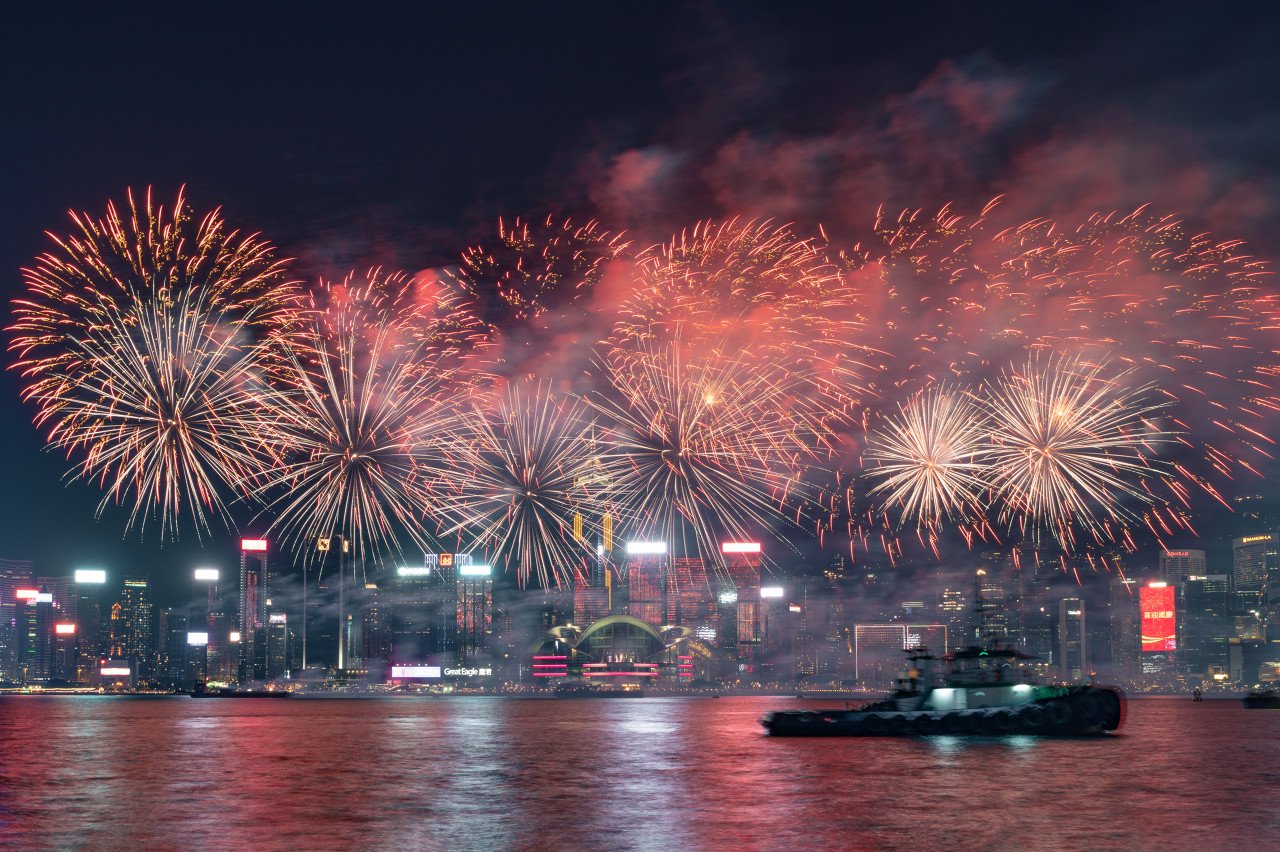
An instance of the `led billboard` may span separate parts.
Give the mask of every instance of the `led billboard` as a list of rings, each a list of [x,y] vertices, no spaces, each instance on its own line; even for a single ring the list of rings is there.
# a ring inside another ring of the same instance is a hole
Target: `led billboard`
[[[722,544],[722,553],[727,554],[756,554],[761,552],[763,546],[758,542],[726,542]]]
[[[393,665],[391,669],[391,678],[430,678],[437,679],[442,676],[442,667],[438,666],[395,666]]]
[[[404,566],[400,566],[397,570],[398,576],[406,576],[413,577],[426,576],[430,575],[431,571],[430,567]]]
[[[760,589],[760,596],[762,599],[773,598],[782,598],[785,594],[783,587],[777,586],[762,586]]]
[[[197,568],[194,572],[194,579],[197,581],[207,581],[218,582],[220,575],[219,570],[215,568]]]
[[[241,544],[242,551],[248,551],[265,552],[268,547],[267,541],[263,539],[242,539]]]
[[[1175,587],[1162,583],[1154,583],[1140,588],[1141,628],[1141,651],[1151,653],[1171,652],[1176,650]]]
[[[74,581],[77,583],[86,583],[101,584],[106,582],[106,574],[105,570],[99,569],[76,569],[74,573]]]
[[[204,645],[208,644],[208,632],[187,632],[187,644],[193,646]]]
[[[74,635],[76,631],[76,625],[73,623],[57,623],[55,626],[55,635]]]
[[[464,565],[459,568],[459,575],[466,577],[474,577],[489,576],[491,573],[491,566],[487,565]]]
[[[627,554],[632,555],[654,555],[665,554],[667,550],[666,542],[640,541],[627,542],[626,549]]]

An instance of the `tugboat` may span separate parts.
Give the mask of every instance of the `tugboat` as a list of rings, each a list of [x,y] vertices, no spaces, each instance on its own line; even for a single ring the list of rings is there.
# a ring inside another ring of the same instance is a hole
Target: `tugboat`
[[[775,736],[904,736],[939,734],[986,735],[1026,734],[1039,735],[1078,735],[1110,733],[1122,727],[1126,712],[1124,695],[1119,688],[1089,685],[1048,685],[1036,683],[1021,663],[1034,658],[988,637],[983,644],[966,647],[945,658],[950,670],[937,686],[930,668],[934,660],[923,647],[908,651],[911,667],[890,698],[855,708],[824,710],[787,710],[770,712],[760,721],[768,733]],[[978,628],[973,632],[980,637],[987,632],[981,595],[975,596]]]
[[[950,656],[951,670],[941,686],[933,686],[922,666],[933,660],[923,648],[911,652],[912,671],[890,698],[855,709],[833,710],[788,710],[769,713],[761,722],[769,734],[776,736],[883,736],[943,734],[986,735],[1024,734],[1045,735],[1079,735],[1108,733],[1121,728],[1125,717],[1124,695],[1118,688],[1087,685],[1041,685],[1024,678],[1007,676],[1016,661],[1031,659],[1012,648],[993,646],[989,648],[968,647]]]

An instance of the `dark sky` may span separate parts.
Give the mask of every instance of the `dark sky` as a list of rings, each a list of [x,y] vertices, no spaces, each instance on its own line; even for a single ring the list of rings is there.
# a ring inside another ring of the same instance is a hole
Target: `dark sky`
[[[47,246],[43,231],[65,232],[69,207],[98,213],[127,187],[154,186],[163,198],[185,183],[197,209],[221,205],[233,225],[267,234],[309,279],[375,263],[412,270],[451,261],[467,240],[490,233],[497,215],[597,214],[610,226],[657,239],[703,216],[773,216],[842,233],[865,225],[877,207],[977,205],[1003,192],[1009,216],[1068,216],[1148,202],[1274,256],[1280,187],[1280,5],[1258,4],[771,4],[433,4],[402,14],[320,4],[77,5],[6,7],[0,21],[0,146],[5,164],[0,224],[0,287],[6,301],[21,292],[19,269]],[[230,541],[170,545],[121,537],[126,515],[111,509],[95,523],[96,488],[62,482],[66,460],[44,454],[12,372],[0,379],[0,433],[8,450],[0,502],[0,557],[34,559],[42,572],[57,574],[88,565],[186,578],[196,562],[232,564]]]

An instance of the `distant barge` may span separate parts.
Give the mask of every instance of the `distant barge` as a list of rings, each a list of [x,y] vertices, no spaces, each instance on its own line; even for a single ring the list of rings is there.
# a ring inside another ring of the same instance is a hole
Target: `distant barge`
[[[213,690],[200,690],[190,693],[191,698],[265,698],[282,699],[291,697],[292,692],[281,690],[252,690],[238,691],[226,689],[217,689]]]

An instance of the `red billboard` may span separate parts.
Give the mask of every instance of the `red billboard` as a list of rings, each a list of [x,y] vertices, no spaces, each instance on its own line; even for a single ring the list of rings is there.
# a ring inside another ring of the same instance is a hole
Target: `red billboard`
[[[1175,605],[1175,587],[1161,583],[1140,587],[1141,625],[1142,652],[1170,652],[1176,650]]]

